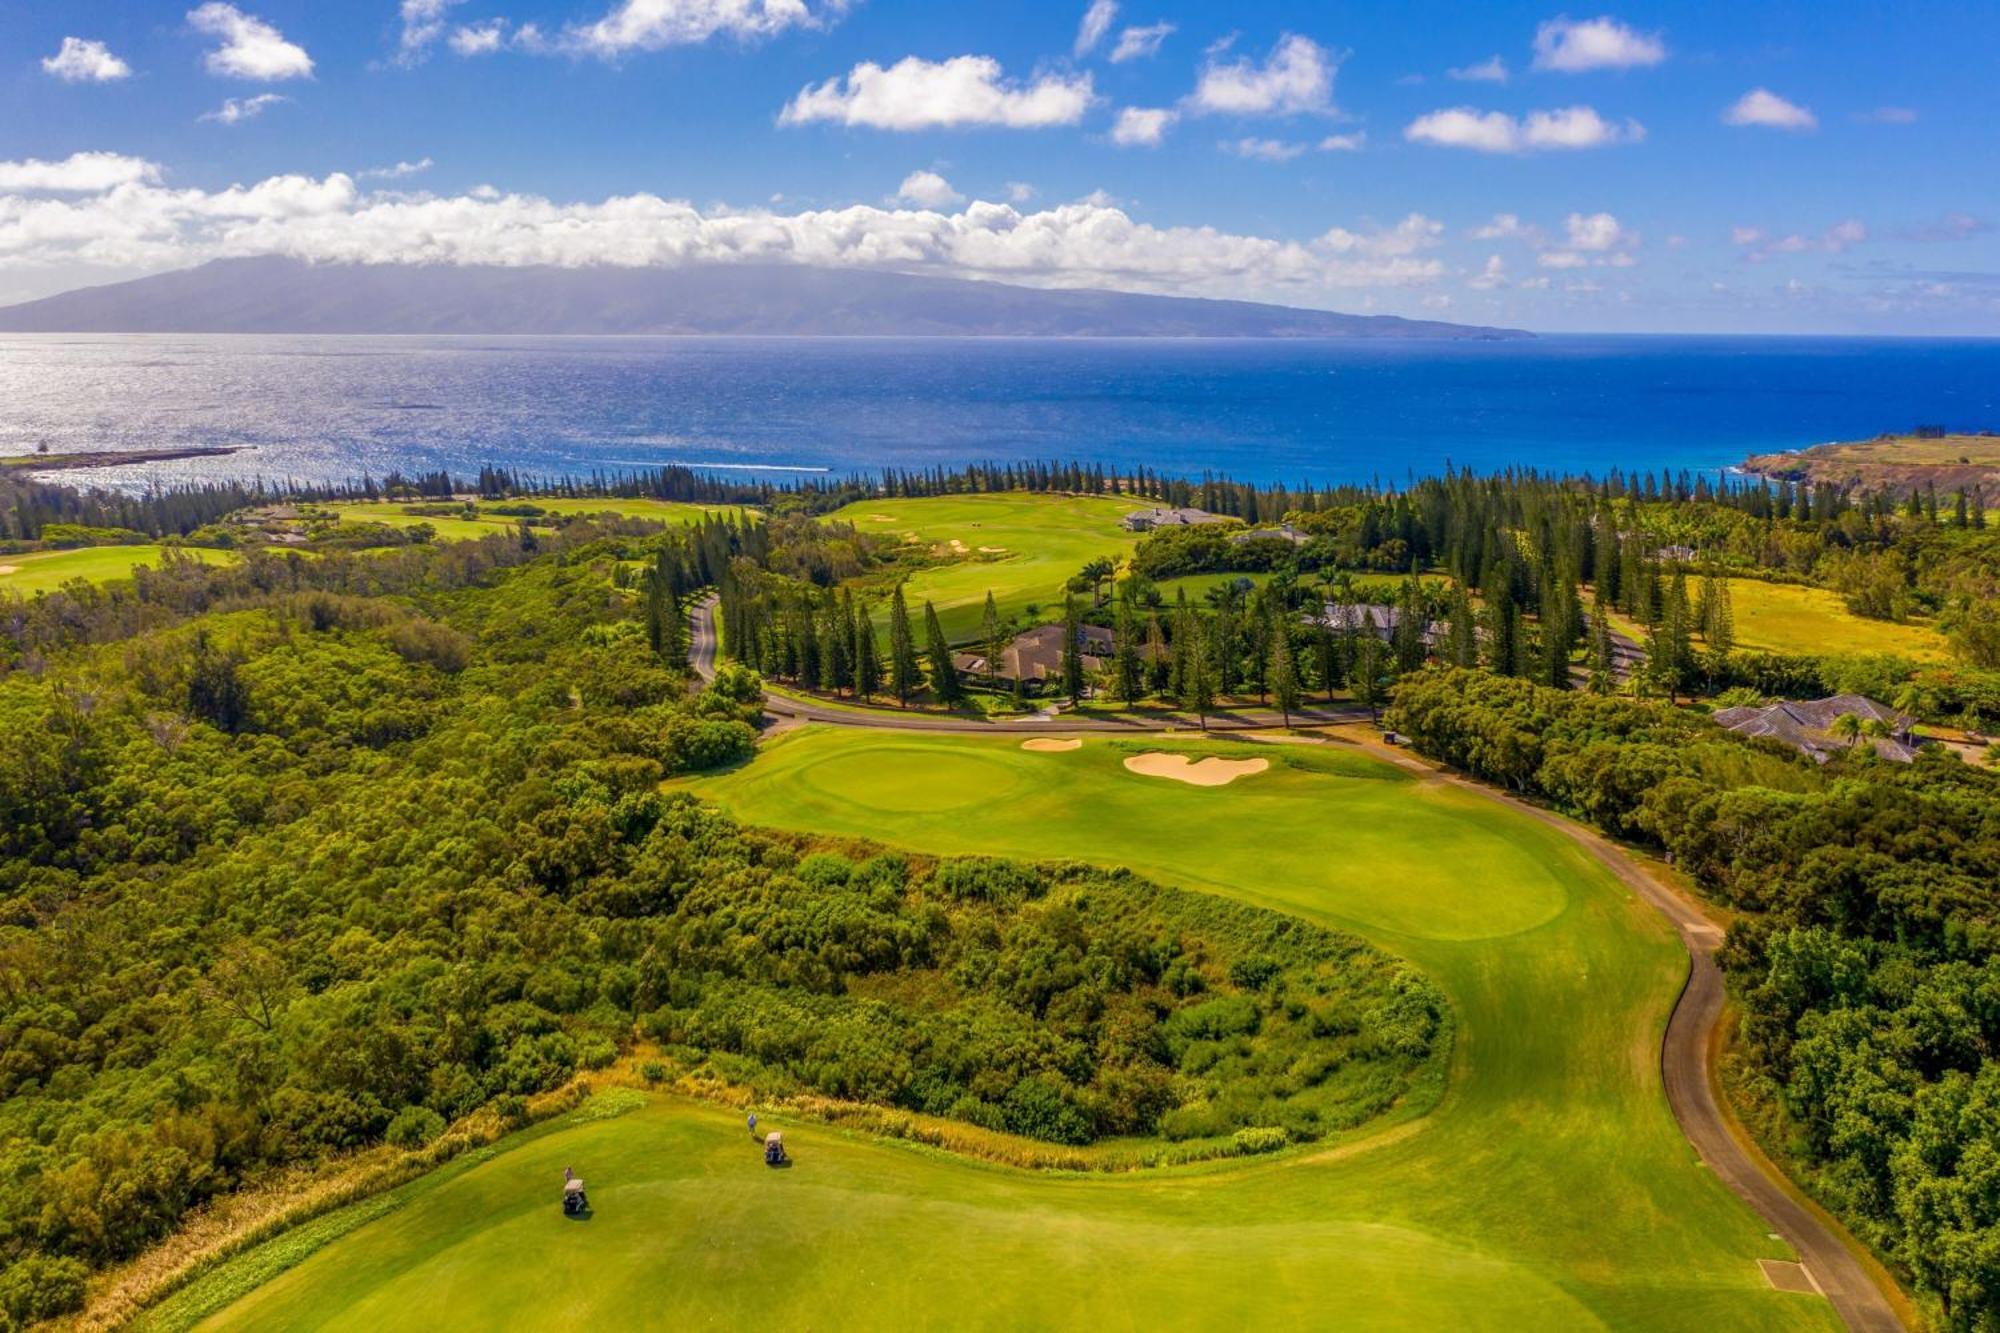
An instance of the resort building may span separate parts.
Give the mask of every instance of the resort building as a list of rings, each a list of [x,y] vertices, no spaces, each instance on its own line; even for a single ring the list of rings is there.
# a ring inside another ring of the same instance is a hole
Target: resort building
[[[1913,720],[1859,694],[1843,694],[1812,701],[1778,701],[1766,706],[1741,706],[1721,710],[1712,715],[1718,724],[1739,735],[1774,739],[1823,763],[1850,747],[1849,739],[1838,734],[1839,718],[1851,714],[1876,734],[1861,734],[1853,743],[1869,742],[1882,758],[1907,763],[1914,759],[1918,742],[1912,731]]]
[[[1402,610],[1399,606],[1383,604],[1349,604],[1328,602],[1322,607],[1320,622],[1337,632],[1368,632],[1386,641],[1392,640],[1402,619]],[[1443,638],[1444,626],[1439,622],[1426,620],[1422,633],[1425,646],[1433,646]]]
[[[1235,521],[1227,517],[1192,508],[1158,508],[1136,511],[1123,517],[1123,525],[1128,531],[1147,532],[1159,528],[1192,526]]]
[[[1025,685],[1037,685],[1047,681],[1061,682],[1064,626],[1058,624],[1043,626],[1020,635],[1007,645],[989,671],[989,657],[983,652],[965,652],[954,655],[953,664],[959,672],[970,679],[983,680],[991,675],[1009,683],[1018,681]],[[1108,668],[1114,641],[1110,630],[1085,624],[1080,629],[1083,667],[1087,675]]]

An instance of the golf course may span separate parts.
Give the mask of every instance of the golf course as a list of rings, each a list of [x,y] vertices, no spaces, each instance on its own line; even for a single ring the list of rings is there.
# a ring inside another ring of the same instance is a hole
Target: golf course
[[[977,634],[987,593],[991,592],[1003,621],[1039,606],[1041,620],[1059,616],[1066,581],[1094,558],[1120,559],[1129,554],[1138,539],[1120,525],[1125,514],[1148,506],[1142,502],[1108,497],[1026,492],[912,499],[873,499],[837,510],[830,519],[854,524],[860,531],[929,546],[946,562],[918,570],[904,583],[904,594],[913,608],[931,601],[948,638],[957,643]],[[878,621],[887,625],[887,608],[878,608]]]
[[[681,784],[749,823],[870,839],[926,852],[1090,861],[1352,931],[1418,967],[1448,995],[1457,1027],[1449,1083],[1433,1106],[1404,1108],[1353,1137],[1268,1158],[1106,1175],[1033,1174],[769,1112],[759,1127],[783,1130],[796,1165],[767,1171],[738,1111],[656,1094],[623,1115],[527,1132],[446,1170],[259,1285],[227,1278],[255,1269],[257,1250],[212,1275],[234,1299],[158,1325],[244,1329],[498,1327],[1199,1327],[1833,1329],[1839,1321],[1821,1297],[1775,1290],[1756,1261],[1793,1257],[1691,1152],[1661,1093],[1660,1039],[1688,963],[1668,924],[1562,832],[1461,787],[1382,762],[1350,746],[1088,737],[1075,748],[1024,747],[1019,737],[924,736],[808,726],[768,742],[749,764]],[[1226,785],[1195,785],[1125,761],[1158,751],[1242,761]],[[556,1205],[565,1166],[589,1179],[594,1216],[568,1222]]]
[[[75,578],[97,583],[129,578],[138,566],[159,567],[167,557],[167,548],[157,544],[78,547],[73,549],[0,556],[0,593],[17,592],[25,596],[54,590]],[[235,552],[196,547],[178,547],[180,555],[211,564],[227,563],[237,558]]]

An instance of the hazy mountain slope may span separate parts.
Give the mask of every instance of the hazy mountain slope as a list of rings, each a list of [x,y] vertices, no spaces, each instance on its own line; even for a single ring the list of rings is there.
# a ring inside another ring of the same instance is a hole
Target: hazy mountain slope
[[[1101,291],[1056,291],[944,278],[795,266],[708,266],[671,269],[361,265],[313,265],[280,257],[215,261],[193,269],[61,294],[0,310],[0,330],[21,332],[426,333],[1318,337],[1391,338],[1507,338],[1531,336],[1515,331],[1379,316],[1360,316],[1279,306]]]

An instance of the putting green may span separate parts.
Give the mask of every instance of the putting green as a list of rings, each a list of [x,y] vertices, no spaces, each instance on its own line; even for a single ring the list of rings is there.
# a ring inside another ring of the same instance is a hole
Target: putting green
[[[1223,788],[1197,789],[1125,773],[1121,758],[1147,746],[1092,737],[1075,752],[1027,753],[1016,738],[885,737],[851,729],[805,729],[771,743],[752,765],[688,785],[750,821],[877,839],[927,851],[1084,858],[1359,930],[1419,965],[1450,997],[1458,1024],[1452,1084],[1430,1115],[1314,1155],[1113,1176],[1035,1175],[781,1119],[797,1166],[767,1172],[734,1113],[660,1098],[621,1118],[521,1139],[305,1259],[210,1321],[224,1328],[649,1327],[1206,1327],[1834,1329],[1838,1322],[1820,1297],[1771,1290],[1754,1260],[1788,1253],[1691,1155],[1659,1088],[1658,1043],[1686,963],[1666,924],[1559,833],[1474,794],[1427,782],[1337,747],[1263,747],[1273,767]],[[595,1218],[565,1223],[555,1202],[563,1165],[591,1178]],[[912,791],[955,787],[951,804],[923,809]],[[961,804],[967,785],[985,784],[976,816]],[[1190,746],[1192,753],[1245,754],[1241,745]]]
[[[965,642],[979,633],[985,596],[991,590],[1002,618],[1031,615],[1037,621],[1060,619],[1065,582],[1095,557],[1123,561],[1138,539],[1120,526],[1123,515],[1148,506],[1143,502],[1105,497],[1014,492],[901,500],[864,500],[830,515],[865,532],[919,541],[959,559],[915,572],[908,581],[905,594],[914,613],[928,600],[936,607],[946,634],[953,642]],[[878,605],[876,619],[886,635],[887,609]]]

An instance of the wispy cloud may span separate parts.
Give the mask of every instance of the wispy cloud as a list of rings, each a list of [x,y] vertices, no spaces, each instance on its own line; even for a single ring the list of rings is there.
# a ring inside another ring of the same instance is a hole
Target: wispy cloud
[[[1108,31],[1116,17],[1118,6],[1116,0],[1092,0],[1080,21],[1077,33],[1073,43],[1073,56],[1082,58],[1096,48]]]
[[[1112,63],[1123,63],[1137,59],[1150,58],[1156,55],[1165,39],[1177,30],[1176,24],[1163,21],[1149,25],[1127,27],[1122,30],[1109,58]]]
[[[202,121],[231,125],[260,116],[266,110],[273,106],[291,100],[285,96],[273,93],[265,93],[242,99],[228,98],[215,110],[197,117]]]
[[[403,179],[426,172],[434,166],[433,159],[427,156],[415,161],[399,161],[390,166],[362,170],[356,173],[357,179]]]
[[[1448,77],[1460,81],[1506,83],[1510,74],[1502,57],[1496,53],[1485,60],[1466,66],[1447,70]]]

